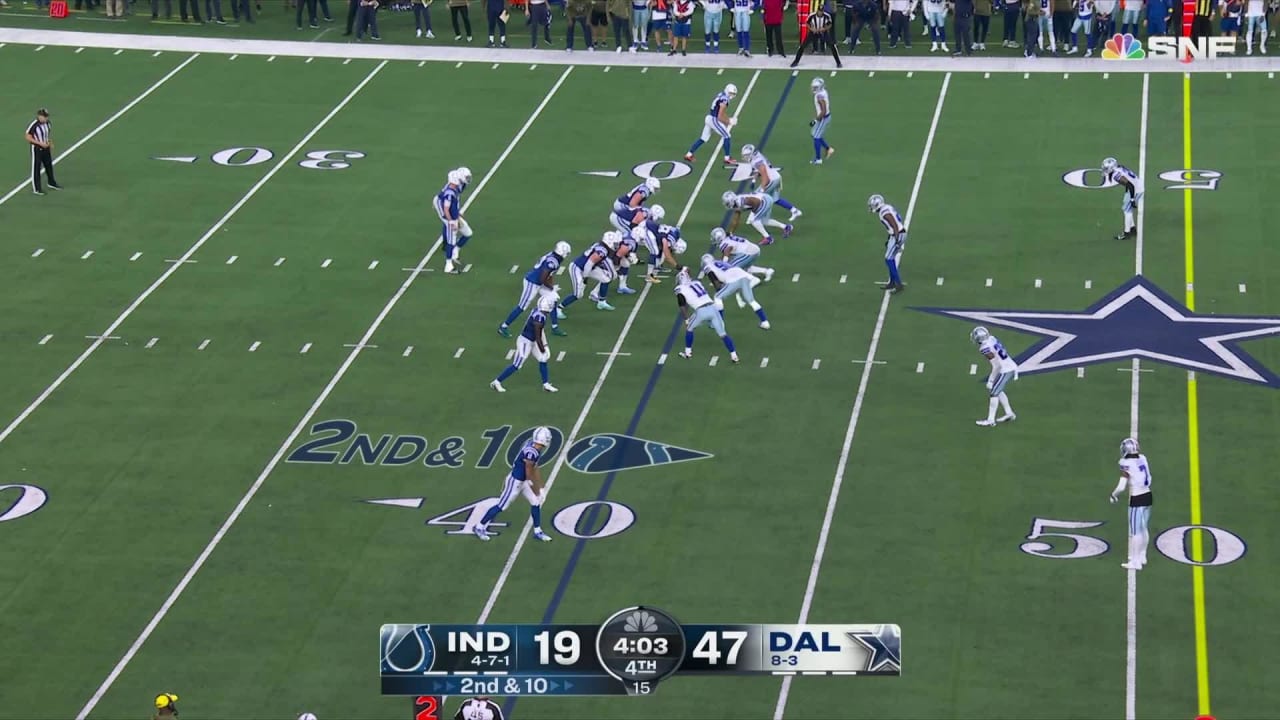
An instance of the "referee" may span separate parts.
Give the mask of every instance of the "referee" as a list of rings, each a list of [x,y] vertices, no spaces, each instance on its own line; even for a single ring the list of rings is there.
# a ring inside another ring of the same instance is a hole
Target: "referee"
[[[32,166],[32,187],[35,195],[44,195],[41,183],[41,170],[43,166],[50,188],[59,190],[63,187],[55,182],[52,151],[53,145],[50,134],[49,114],[47,109],[42,108],[37,111],[37,117],[26,130],[26,139],[31,148]]]
[[[842,67],[836,44],[832,34],[833,21],[832,16],[820,5],[816,11],[809,16],[806,23],[807,31],[807,36],[804,42],[800,44],[797,54],[790,67],[796,67],[805,51],[806,47],[819,48],[824,44],[829,47],[836,64],[837,68]]]
[[[505,720],[501,708],[486,696],[480,696],[468,700],[461,705],[455,715],[453,720]]]

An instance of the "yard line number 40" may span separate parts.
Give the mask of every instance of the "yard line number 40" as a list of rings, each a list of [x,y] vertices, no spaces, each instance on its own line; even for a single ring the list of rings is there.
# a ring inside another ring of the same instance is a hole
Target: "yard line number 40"
[[[1184,564],[1202,566],[1219,566],[1233,563],[1245,555],[1247,547],[1243,539],[1231,532],[1218,527],[1203,525],[1181,525],[1164,530],[1155,537],[1156,548],[1165,557]],[[1033,521],[1030,532],[1019,548],[1023,552],[1040,558],[1057,559],[1082,559],[1100,556],[1108,552],[1110,545],[1100,538],[1068,531],[1096,528],[1104,525],[1106,521],[1076,521],[1045,519],[1037,517]],[[1186,546],[1192,532],[1200,532],[1213,540],[1206,548],[1205,557],[1199,560],[1191,559]]]

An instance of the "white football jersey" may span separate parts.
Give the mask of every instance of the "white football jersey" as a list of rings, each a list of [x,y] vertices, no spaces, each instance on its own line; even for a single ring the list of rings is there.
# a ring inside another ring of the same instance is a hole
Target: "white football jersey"
[[[1132,458],[1128,457],[1122,458],[1119,462],[1120,469],[1127,474],[1127,483],[1130,497],[1151,493],[1152,478],[1147,458],[1142,453]]]
[[[702,284],[695,280],[695,281],[682,285],[676,288],[676,293],[684,298],[688,307],[694,310],[713,303],[713,301]]]
[[[739,267],[718,260],[703,265],[702,270],[703,274],[714,273],[716,278],[723,284],[728,284],[743,279],[751,279],[752,275]]]
[[[1141,178],[1132,170],[1122,165],[1117,165],[1115,169],[1110,174],[1108,179],[1118,182],[1121,177],[1125,178],[1133,186],[1135,195],[1143,193],[1144,187]]]
[[[828,92],[825,88],[823,88],[814,93],[814,101],[815,113],[822,113],[822,104],[826,103],[826,111],[828,115],[831,113],[831,107]]]
[[[1010,357],[1005,349],[995,336],[989,336],[979,347],[980,352],[985,356],[991,355],[988,359],[992,364],[993,368],[1002,373],[1013,372],[1018,369],[1016,362]]]
[[[761,252],[759,246],[747,240],[739,239],[735,239],[737,236],[731,236],[722,241],[719,246],[719,250],[725,255],[731,256],[744,255],[757,255]]]

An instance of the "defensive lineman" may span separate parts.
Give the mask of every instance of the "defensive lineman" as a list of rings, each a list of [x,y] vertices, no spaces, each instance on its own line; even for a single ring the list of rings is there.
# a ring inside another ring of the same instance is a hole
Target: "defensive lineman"
[[[724,343],[729,352],[732,361],[737,364],[739,360],[733,340],[726,332],[722,316],[703,285],[689,275],[687,268],[682,267],[677,273],[676,287],[675,291],[679,308],[686,321],[685,348],[679,355],[686,359],[691,358],[694,339],[694,331],[698,326],[709,323]]]
[[[1121,445],[1122,456],[1119,462],[1122,475],[1110,496],[1110,502],[1117,503],[1119,494],[1127,487],[1129,495],[1129,533],[1128,560],[1122,566],[1130,570],[1141,570],[1146,564],[1149,539],[1148,527],[1153,499],[1151,489],[1151,475],[1148,459],[1141,453],[1137,439],[1125,438]]]
[[[514,355],[510,364],[490,383],[490,387],[500,393],[507,392],[502,382],[519,370],[531,353],[538,363],[544,391],[555,393],[559,390],[549,382],[549,372],[548,363],[550,355],[549,346],[545,337],[545,328],[550,314],[554,313],[559,299],[554,293],[544,293],[538,302],[537,309],[529,314],[521,334],[517,339]]]
[[[691,146],[683,158],[688,162],[694,162],[696,153],[701,146],[710,140],[713,133],[720,137],[724,156],[724,165],[729,166],[737,165],[731,153],[731,131],[737,120],[730,115],[728,109],[729,104],[736,96],[738,91],[735,84],[730,83],[725,86],[724,90],[716,95],[704,120],[704,127],[700,136]]]
[[[781,196],[782,178],[780,171],[772,167],[765,156],[753,144],[745,144],[742,149],[741,154],[742,160],[750,165],[753,177],[753,181],[760,190],[771,197],[775,204],[791,212],[789,222],[793,222],[803,214],[801,210]]]
[[[1124,188],[1124,195],[1122,206],[1124,217],[1124,228],[1122,233],[1116,236],[1117,241],[1136,237],[1136,213],[1144,193],[1143,181],[1137,174],[1128,168],[1119,164],[1115,158],[1107,157],[1102,162],[1102,168],[1104,180],[1114,182]]]
[[[868,201],[868,210],[878,217],[888,234],[884,259],[889,272],[889,281],[880,285],[882,289],[895,293],[904,289],[898,269],[898,260],[902,253],[907,239],[907,230],[904,220],[892,205],[887,204],[880,194],[871,195]]]
[[[784,238],[790,236],[794,226],[773,219],[771,214],[774,203],[773,198],[766,193],[758,192],[740,195],[730,191],[722,193],[722,203],[726,209],[734,212],[728,229],[731,234],[739,223],[743,212],[748,213],[748,224],[759,232],[763,238],[758,242],[762,247],[775,243],[765,226],[782,228]]]
[[[718,227],[711,230],[711,251],[720,253],[723,260],[750,273],[761,277],[767,282],[771,280],[775,269],[756,265],[761,253],[760,247],[745,238],[727,233],[723,228]]]
[[[516,305],[498,329],[498,333],[504,337],[510,338],[509,328],[536,298],[540,298],[544,294],[555,293],[555,275],[571,252],[571,246],[566,241],[560,241],[555,244],[553,251],[542,256],[532,269],[525,274],[520,298]],[[558,311],[551,316],[552,335],[563,336],[568,335],[558,327]]]
[[[488,541],[491,537],[486,530],[488,526],[515,498],[516,494],[523,494],[530,504],[531,517],[534,525],[534,537],[545,543],[553,539],[541,529],[541,511],[543,482],[539,468],[542,453],[548,448],[552,440],[550,430],[545,427],[537,427],[520,451],[511,469],[504,482],[503,490],[498,502],[489,509],[473,529],[474,534],[481,540]]]
[[[814,96],[815,118],[809,122],[813,141],[815,157],[811,164],[823,164],[825,151],[825,158],[829,158],[835,154],[835,150],[825,140],[825,133],[829,124],[831,111],[829,96],[823,78],[814,78],[811,82],[811,89]]]
[[[473,178],[471,172],[467,167],[460,167],[448,173],[446,184],[434,199],[434,207],[442,223],[442,235],[445,245],[445,265],[444,272],[454,274],[460,273],[460,249],[472,238],[472,230],[461,214],[460,201],[461,196]]]
[[[1001,343],[984,327],[979,326],[973,329],[970,336],[972,341],[979,346],[979,351],[987,358],[991,365],[991,371],[986,382],[986,387],[989,393],[988,415],[986,419],[975,421],[978,426],[990,427],[996,424],[1016,420],[1016,415],[1012,410],[1004,390],[1010,380],[1016,380],[1018,376],[1018,365],[1009,355]],[[997,419],[996,414],[997,406],[1002,406],[1004,414]]]
[[[740,268],[721,260],[716,260],[712,254],[705,254],[701,256],[702,272],[710,281],[717,291],[714,303],[718,311],[723,312],[723,299],[729,296],[734,296],[739,307],[750,306],[760,320],[759,326],[763,329],[770,330],[770,324],[763,308],[753,295],[753,288],[762,281]]]

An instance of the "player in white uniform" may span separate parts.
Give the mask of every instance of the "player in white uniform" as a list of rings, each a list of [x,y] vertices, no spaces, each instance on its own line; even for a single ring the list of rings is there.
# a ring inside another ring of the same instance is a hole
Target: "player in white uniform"
[[[702,255],[700,277],[706,276],[717,291],[714,303],[718,311],[723,312],[723,299],[732,295],[740,308],[750,306],[760,320],[760,327],[767,330],[771,327],[763,308],[754,296],[753,289],[761,280],[742,269],[722,260],[717,260],[710,253]]]
[[[830,158],[836,152],[825,140],[825,133],[830,122],[831,108],[829,96],[823,78],[814,78],[811,82],[811,89],[813,93],[815,115],[810,124],[815,156],[810,164],[822,164],[824,159],[824,149],[826,158]]]
[[[1253,39],[1256,32],[1260,32],[1260,50],[1262,54],[1266,54],[1266,41],[1269,34],[1266,13],[1265,0],[1248,0],[1245,13],[1246,19],[1246,55],[1253,55]]]
[[[1151,488],[1152,479],[1148,459],[1141,453],[1137,439],[1125,438],[1121,445],[1122,456],[1119,462],[1121,477],[1110,496],[1110,502],[1116,503],[1127,486],[1129,498],[1128,559],[1122,566],[1130,570],[1140,570],[1146,565],[1149,540],[1148,527],[1153,500]]]
[[[741,152],[742,161],[748,163],[752,172],[752,182],[758,189],[771,197],[775,204],[790,211],[790,222],[793,222],[803,214],[801,210],[781,196],[782,180],[780,171],[771,166],[767,158],[753,144],[745,144]]]
[[[987,358],[991,365],[991,371],[986,382],[986,387],[989,393],[988,415],[986,419],[975,421],[978,426],[989,427],[1016,419],[1016,415],[1012,410],[1004,390],[1007,383],[1018,378],[1018,365],[1009,355],[1001,343],[984,327],[979,326],[973,329],[970,336],[971,340],[979,346],[979,351]],[[1002,406],[1004,414],[997,419],[996,414],[997,406]]]
[[[723,341],[730,354],[731,360],[735,363],[740,361],[732,338],[727,334],[721,313],[716,309],[715,302],[702,284],[690,276],[687,268],[681,267],[677,273],[675,293],[680,310],[686,321],[685,348],[679,355],[686,359],[691,358],[694,339],[694,330],[700,325],[709,324]]]
[[[895,294],[904,289],[898,266],[900,257],[904,249],[907,238],[907,230],[904,220],[892,205],[888,204],[881,195],[875,194],[868,198],[868,210],[877,216],[887,232],[884,260],[889,272],[889,280],[881,285],[882,289]]]
[[[931,52],[941,51],[945,53],[948,49],[945,38],[945,19],[947,12],[947,3],[943,0],[924,0],[924,13],[929,35],[932,42]]]
[[[1114,182],[1124,188],[1124,196],[1122,207],[1124,218],[1124,231],[1115,237],[1118,241],[1135,237],[1137,225],[1135,215],[1144,194],[1144,187],[1142,179],[1133,171],[1118,163],[1114,157],[1107,157],[1102,162],[1101,168],[1105,180]]]
[[[723,228],[716,227],[711,232],[711,252],[720,254],[723,260],[752,274],[763,277],[766,282],[772,279],[774,269],[756,265],[762,251],[759,246],[742,237],[728,234]]]
[[[695,162],[695,154],[699,148],[710,140],[713,134],[718,135],[721,139],[725,166],[732,166],[737,164],[732,156],[731,147],[731,131],[737,120],[729,114],[728,107],[731,102],[736,96],[738,91],[735,84],[730,83],[725,86],[724,90],[715,96],[707,114],[704,118],[704,127],[700,136],[690,147],[684,158],[688,162]]]
[[[731,191],[727,191],[722,194],[722,202],[725,208],[734,212],[728,230],[732,234],[739,223],[743,212],[748,213],[748,224],[759,232],[763,238],[758,242],[762,246],[770,245],[775,242],[764,226],[782,228],[784,238],[789,237],[793,229],[792,225],[775,220],[770,215],[775,202],[771,196],[763,192],[757,192],[745,194],[737,194]]]
[[[1073,54],[1079,51],[1079,34],[1083,32],[1087,43],[1087,47],[1084,57],[1092,57],[1095,44],[1095,36],[1093,31],[1094,19],[1094,0],[1076,0],[1076,18],[1071,28],[1071,39],[1072,45],[1067,49],[1067,54]]]

